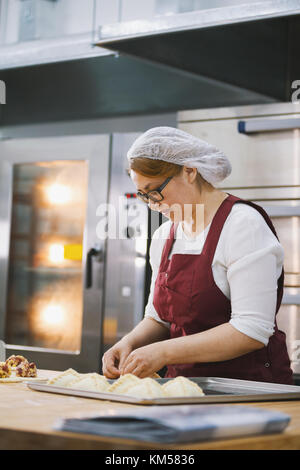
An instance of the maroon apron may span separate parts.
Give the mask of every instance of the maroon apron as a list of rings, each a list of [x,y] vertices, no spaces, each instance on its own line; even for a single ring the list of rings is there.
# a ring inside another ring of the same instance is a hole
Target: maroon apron
[[[168,257],[174,241],[177,224],[172,223],[169,237],[166,241],[162,254],[160,266],[155,285],[153,304],[159,316],[162,320],[170,323],[170,338],[174,338],[194,334],[208,330],[229,321],[231,317],[231,302],[223,293],[216,284],[213,277],[212,264],[215,252],[222,229],[234,203],[242,203],[247,204],[259,211],[274,234],[278,238],[271,220],[263,209],[257,205],[229,194],[219,207],[213,219],[201,253],[197,255],[189,254],[173,254],[169,261]],[[211,376],[280,383],[287,384],[293,384],[293,378],[284,333],[278,329],[275,319],[275,330],[269,341],[267,346],[233,359],[219,362],[178,364],[168,365],[166,377],[175,377],[180,375],[188,377],[204,377]],[[276,314],[281,304],[283,292],[284,270],[278,280]]]

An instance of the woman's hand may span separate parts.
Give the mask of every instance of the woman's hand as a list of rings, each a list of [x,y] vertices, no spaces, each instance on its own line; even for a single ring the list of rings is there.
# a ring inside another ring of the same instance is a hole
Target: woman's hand
[[[152,376],[156,372],[166,365],[165,358],[164,349],[161,342],[158,342],[141,347],[131,352],[123,363],[122,367],[120,369],[122,375],[129,373],[131,373],[141,378]]]
[[[118,378],[121,374],[120,370],[123,366],[124,362],[128,356],[132,352],[133,348],[129,341],[123,339],[117,343],[104,354],[102,359],[102,363],[103,373],[107,378],[112,379]]]

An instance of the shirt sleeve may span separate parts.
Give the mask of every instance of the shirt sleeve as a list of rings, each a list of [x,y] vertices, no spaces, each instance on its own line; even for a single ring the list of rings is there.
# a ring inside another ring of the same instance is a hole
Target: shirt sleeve
[[[152,318],[158,322],[162,324],[169,329],[171,324],[168,322],[164,322],[159,316],[153,304],[154,291],[156,278],[158,273],[163,245],[165,241],[160,238],[159,228],[154,234],[150,246],[149,254],[150,260],[150,264],[152,269],[152,273],[150,289],[147,305],[146,304],[144,317]]]
[[[262,216],[255,208],[251,211],[239,212],[232,218],[226,244],[225,255],[227,270],[227,276],[230,288],[231,308],[231,318],[229,323],[240,332],[267,345],[270,337],[274,332],[277,297],[277,281],[282,271],[284,255],[283,248],[271,230]]]

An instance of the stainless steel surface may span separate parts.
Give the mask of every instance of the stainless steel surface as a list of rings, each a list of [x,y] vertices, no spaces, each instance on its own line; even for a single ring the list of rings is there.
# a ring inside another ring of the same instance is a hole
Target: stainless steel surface
[[[123,54],[166,65],[175,69],[235,86],[245,90],[245,101],[249,92],[255,92],[261,95],[260,103],[263,97],[280,101],[290,101],[292,81],[299,79],[299,47],[300,1],[284,0],[282,1],[246,2],[241,5],[232,5],[166,16],[157,17],[151,20],[142,20],[102,25],[99,31],[99,40],[98,45]],[[200,107],[209,107],[216,105],[207,103]],[[218,106],[224,106],[224,101],[220,100]],[[231,105],[242,104],[235,101]]]
[[[23,42],[10,45],[0,48],[1,57],[0,70],[11,69],[17,67],[23,67],[81,59],[85,59],[95,57],[103,57],[114,54],[106,49],[95,47],[91,44],[91,34],[81,34],[74,36],[61,38],[47,39],[37,41]]]
[[[4,362],[6,359],[5,343],[1,340],[0,341],[0,362]]]
[[[241,106],[219,107],[204,109],[193,109],[183,110],[178,112],[178,123],[185,123],[197,121],[206,121],[224,119],[236,119],[253,118],[260,119],[263,117],[269,118],[273,116],[278,116],[278,118],[285,117],[297,117],[300,112],[300,103],[295,101],[294,103],[288,102],[278,102],[268,105],[264,104],[260,105]]]
[[[185,74],[178,70],[124,56],[105,55],[101,57],[93,57],[86,59],[52,63],[46,66],[18,67],[1,71],[1,78],[7,85],[9,105],[0,106],[0,118],[1,128],[10,126],[43,124],[49,126],[73,120],[73,126],[77,127],[80,135],[80,126],[87,127],[91,120],[102,119],[102,128],[108,126],[110,122],[133,119],[145,121],[146,116],[157,115],[158,125],[153,119],[152,126],[159,125],[166,114],[166,123],[169,122],[167,113],[175,115],[178,109],[188,109],[202,107],[275,101],[274,98],[265,98],[252,91],[245,93],[244,89],[213,79],[193,74]],[[139,121],[136,127],[131,126],[130,131],[139,131],[141,127]],[[118,132],[126,132],[128,125],[124,122],[124,128],[119,127]],[[95,128],[94,133],[100,132]]]
[[[238,107],[228,112],[228,118],[219,119],[216,113],[216,119],[212,119],[213,113],[212,109],[205,119],[195,121],[195,115],[192,111],[179,114],[178,127],[202,139],[212,143],[223,150],[232,163],[232,174],[222,182],[222,187],[230,189],[248,188],[252,191],[256,188],[277,187],[282,188],[289,185],[291,192],[295,188],[300,186],[300,129],[288,130],[281,131],[277,133],[263,132],[256,135],[246,135],[238,133],[237,123],[245,107]],[[268,115],[270,119],[276,120],[285,117],[300,117],[300,104],[284,103],[280,113],[280,105],[276,104],[272,113],[272,104],[247,107],[247,112],[252,114],[252,118],[248,117],[248,121],[260,119],[262,115]],[[273,198],[277,199],[277,191],[273,190]],[[227,116],[224,111],[222,116]]]
[[[12,189],[12,164],[4,159],[0,161],[0,224],[1,228],[0,259],[0,294],[1,298],[0,307],[0,337],[3,338],[5,326],[6,308],[7,294],[6,290],[9,264],[8,259],[10,236],[11,211],[12,195],[11,196]],[[1,143],[0,143],[0,147],[2,150]]]
[[[299,13],[300,4],[299,0],[283,0],[275,1],[245,2],[241,5],[227,6],[212,9],[202,10],[160,17],[150,20],[141,20],[103,25],[100,27],[99,34],[100,44],[104,46],[106,42],[117,39],[167,33],[168,32],[177,32],[185,30],[197,29],[236,23],[237,22],[255,21],[259,19],[272,18],[293,15]]]
[[[5,298],[7,283],[7,275],[8,265],[7,258],[10,229],[11,197],[11,173],[13,165],[17,163],[36,162],[48,162],[54,160],[87,160],[89,165],[86,222],[83,245],[83,260],[85,260],[88,248],[98,242],[95,229],[97,222],[96,212],[99,205],[107,201],[109,166],[110,135],[84,135],[86,136],[31,139],[14,139],[0,142],[0,149],[2,158],[0,175],[5,184],[1,186],[1,216],[3,242],[2,247],[0,271],[0,290],[3,295],[1,303],[1,324],[0,337],[4,338],[5,332],[6,303]],[[42,353],[39,348],[30,348],[30,359],[37,363],[39,368],[53,368],[56,363],[58,369],[63,369],[72,366],[84,371],[87,365],[95,370],[99,369],[101,338],[103,289],[104,263],[98,265],[95,275],[95,282],[92,288],[84,291],[83,300],[84,311],[82,327],[82,340],[80,350],[71,353],[67,351],[63,354],[45,348]],[[14,345],[5,344],[11,355],[15,352]],[[72,312],[70,312],[70,323],[72,320]],[[17,353],[21,353],[21,349],[16,349]],[[26,347],[23,355],[27,354]]]
[[[267,383],[232,379],[209,377],[198,377],[194,378],[188,378],[198,384],[206,395],[199,397],[181,397],[146,399],[110,393],[106,393],[92,392],[36,383],[26,385],[31,389],[44,392],[99,399],[133,404],[148,405],[164,405],[202,403],[217,403],[248,402],[292,400],[300,398],[300,387],[296,386]],[[171,379],[155,379],[158,383],[162,384]]]
[[[94,37],[94,24],[100,20],[96,10],[96,0],[87,0],[83,2],[79,0],[58,0],[54,1],[44,0],[1,0],[0,33],[1,68],[19,67],[79,58],[84,58],[107,55],[107,50],[94,48],[92,44]]]

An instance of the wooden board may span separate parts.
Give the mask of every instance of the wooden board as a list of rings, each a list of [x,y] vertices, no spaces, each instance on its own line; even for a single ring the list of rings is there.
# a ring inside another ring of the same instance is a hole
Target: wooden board
[[[107,450],[138,449],[189,449],[193,450],[204,449],[300,449],[300,401],[247,403],[243,406],[254,406],[286,413],[291,416],[291,421],[285,432],[281,433],[262,436],[237,438],[210,442],[203,442],[180,445],[163,445],[139,442],[134,440],[103,437],[54,431],[52,426],[61,417],[67,418],[91,415],[107,409],[112,411],[140,405],[134,405],[104,401],[100,401],[92,399],[42,393],[30,390],[25,383],[8,383],[0,386],[0,449],[103,449]],[[54,377],[58,371],[40,371],[39,372],[40,377]],[[238,406],[235,403],[230,406]]]
[[[9,383],[26,382],[24,381],[33,382],[46,382],[49,378],[50,377],[45,377],[45,374],[41,373],[41,371],[37,370],[37,377],[17,377],[16,374],[15,370],[13,369],[11,373],[11,376],[6,378],[0,378],[0,384],[5,383]]]
[[[0,383],[9,383],[26,382],[47,382],[48,378],[44,378],[42,379],[38,377],[10,377],[6,378],[0,378]]]

